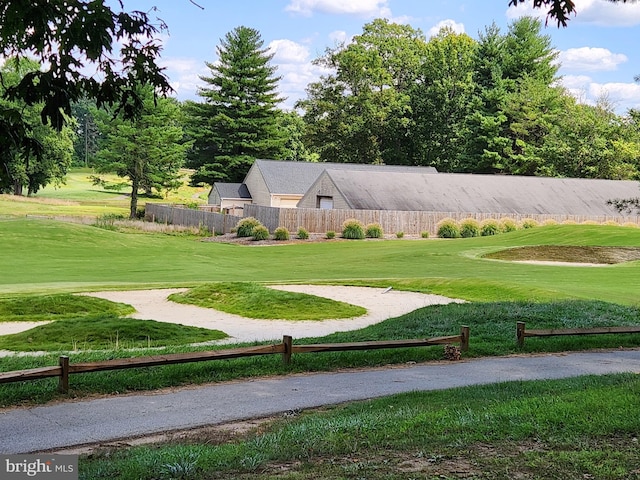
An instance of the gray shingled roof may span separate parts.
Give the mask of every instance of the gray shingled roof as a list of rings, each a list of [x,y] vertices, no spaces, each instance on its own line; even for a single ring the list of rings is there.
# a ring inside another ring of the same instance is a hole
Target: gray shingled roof
[[[436,175],[410,173],[370,172],[331,169],[326,172],[352,209],[484,213],[553,214],[580,215],[613,215],[618,213],[606,203],[609,199],[636,197],[640,194],[638,181],[509,176],[497,175],[447,174],[440,173]]]
[[[217,182],[213,184],[213,188],[217,191],[221,199],[252,199],[249,191],[244,183],[229,183]]]
[[[409,172],[427,174],[434,174],[438,171],[432,167],[400,166],[318,162],[296,162],[258,159],[253,163],[261,172],[268,189],[273,194],[295,194],[304,195],[315,181],[326,169],[374,172]]]

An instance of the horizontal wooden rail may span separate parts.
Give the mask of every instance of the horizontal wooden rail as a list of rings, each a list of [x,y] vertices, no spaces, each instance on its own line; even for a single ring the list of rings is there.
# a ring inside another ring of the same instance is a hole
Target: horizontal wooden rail
[[[467,351],[469,344],[469,328],[463,325],[460,335],[427,339],[378,341],[351,343],[323,344],[309,345],[293,345],[292,337],[284,336],[281,344],[199,352],[195,352],[117,359],[95,362],[69,364],[69,356],[60,356],[58,366],[44,367],[33,369],[0,373],[0,384],[40,379],[52,377],[59,377],[59,390],[66,393],[69,389],[69,375],[72,374],[145,367],[194,362],[240,358],[262,355],[282,354],[284,363],[289,365],[292,353],[300,353],[365,350],[389,348],[405,348],[455,343],[460,343],[461,351]]]
[[[526,330],[525,322],[517,322],[516,334],[517,344],[520,347],[524,346],[525,337],[534,337],[557,336],[569,335],[573,336],[584,335],[609,334],[627,334],[640,333],[640,326],[622,326],[604,327],[582,328],[554,329],[548,329]]]

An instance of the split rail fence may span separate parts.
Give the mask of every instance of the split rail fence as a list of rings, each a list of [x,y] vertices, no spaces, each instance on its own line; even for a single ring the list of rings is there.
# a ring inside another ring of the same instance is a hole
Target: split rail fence
[[[605,327],[583,328],[559,329],[546,329],[526,330],[526,326],[525,322],[517,322],[516,331],[517,347],[523,347],[526,337],[566,336],[588,335],[605,334],[625,334],[640,333],[640,326],[619,326]]]
[[[156,366],[247,357],[263,355],[281,354],[285,364],[290,364],[292,353],[330,352],[401,348],[441,345],[460,343],[460,351],[467,351],[469,346],[469,327],[463,325],[459,335],[438,337],[426,339],[390,340],[349,343],[294,345],[292,336],[284,336],[281,344],[209,351],[161,355],[132,358],[115,359],[97,362],[70,364],[68,356],[59,356],[59,366],[54,366],[0,373],[0,383],[10,383],[35,380],[53,377],[59,377],[58,390],[66,394],[69,389],[69,375],[73,374]]]

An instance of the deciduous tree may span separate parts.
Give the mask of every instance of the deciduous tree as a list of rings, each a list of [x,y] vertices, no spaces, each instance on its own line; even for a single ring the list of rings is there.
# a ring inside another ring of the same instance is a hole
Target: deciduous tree
[[[26,189],[28,195],[34,194],[41,188],[51,183],[58,184],[62,182],[70,165],[74,133],[70,126],[63,127],[60,132],[42,123],[40,119],[41,104],[29,105],[19,100],[10,101],[0,98],[0,112],[14,112],[18,116],[9,131],[0,132],[0,192],[22,195]],[[35,60],[11,58],[7,60],[0,70],[0,75],[3,81],[0,87],[0,97],[5,90],[17,84],[26,76],[38,70],[40,66]],[[27,148],[21,148],[21,142],[27,142]],[[12,116],[7,116],[4,121],[12,121]],[[29,149],[29,144],[35,146]]]
[[[174,98],[162,98],[155,100],[151,87],[144,87],[137,94],[144,100],[142,113],[133,121],[124,119],[121,115],[115,118],[107,112],[98,112],[96,119],[102,135],[101,148],[98,152],[96,170],[100,173],[115,173],[119,176],[128,180],[131,186],[130,217],[135,219],[137,212],[138,195],[141,190],[161,192],[177,188],[181,182],[179,170],[184,164],[186,153],[192,144],[184,140],[180,105]]]

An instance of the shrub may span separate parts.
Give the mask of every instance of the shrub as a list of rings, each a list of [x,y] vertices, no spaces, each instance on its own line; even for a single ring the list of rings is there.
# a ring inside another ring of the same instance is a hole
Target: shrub
[[[346,220],[343,224],[342,236],[347,239],[365,239],[365,234],[364,229],[362,225],[359,221],[354,219],[349,219],[351,220]]]
[[[565,225],[577,225],[577,222],[574,220],[567,219],[562,222]]]
[[[516,231],[518,227],[516,222],[512,219],[508,218],[504,218],[500,220],[500,227],[502,232],[505,233]]]
[[[289,239],[290,237],[288,229],[284,227],[279,227],[275,229],[274,234],[274,239],[280,241],[290,240]]]
[[[617,221],[611,220],[607,220],[609,221],[604,222],[604,225],[609,226],[620,226],[620,225]]]
[[[326,238],[329,239],[334,239],[336,234],[335,231],[327,231],[326,234]]]
[[[543,225],[547,226],[551,226],[556,225],[559,223],[554,219],[546,219],[543,223]]]
[[[458,238],[460,235],[460,229],[457,223],[454,219],[449,218],[445,218],[437,224],[437,233],[438,237],[443,238]]]
[[[521,227],[524,229],[528,229],[533,228],[539,225],[539,224],[536,220],[528,218],[524,219],[523,219],[521,223]]]
[[[253,230],[253,234],[252,236],[255,241],[267,240],[269,237],[269,232],[268,230],[265,226],[261,225],[257,225]]]
[[[236,225],[236,233],[238,237],[249,237],[253,236],[253,232],[255,228],[262,225],[260,221],[253,217],[247,217],[240,220]]]
[[[126,219],[125,215],[115,214],[103,214],[105,215],[98,216],[95,221],[94,226],[107,230],[116,231],[119,229],[116,225],[116,222],[121,221],[125,221]]]
[[[297,236],[300,240],[301,239],[305,240],[309,238],[309,233],[305,228],[301,227],[299,227],[297,232]]]
[[[425,239],[429,238],[429,232],[427,231],[422,231],[421,233],[421,237]]]
[[[481,223],[480,232],[481,236],[490,236],[495,235],[500,233],[500,228],[499,224],[496,220],[492,219],[486,219]]]
[[[404,237],[404,232],[402,231],[398,231],[400,232],[396,232],[396,237],[399,239]]]
[[[371,238],[381,238],[383,235],[383,231],[381,225],[377,223],[373,223],[366,226],[365,233],[366,237]]]
[[[467,238],[476,237],[480,236],[480,226],[478,221],[472,218],[468,218],[461,221],[460,226],[460,237]]]
[[[628,221],[630,222],[624,222],[622,226],[634,228],[640,228],[640,225],[636,223],[632,222]]]
[[[581,223],[581,225],[599,225],[599,223],[595,221],[591,220],[586,220]]]

